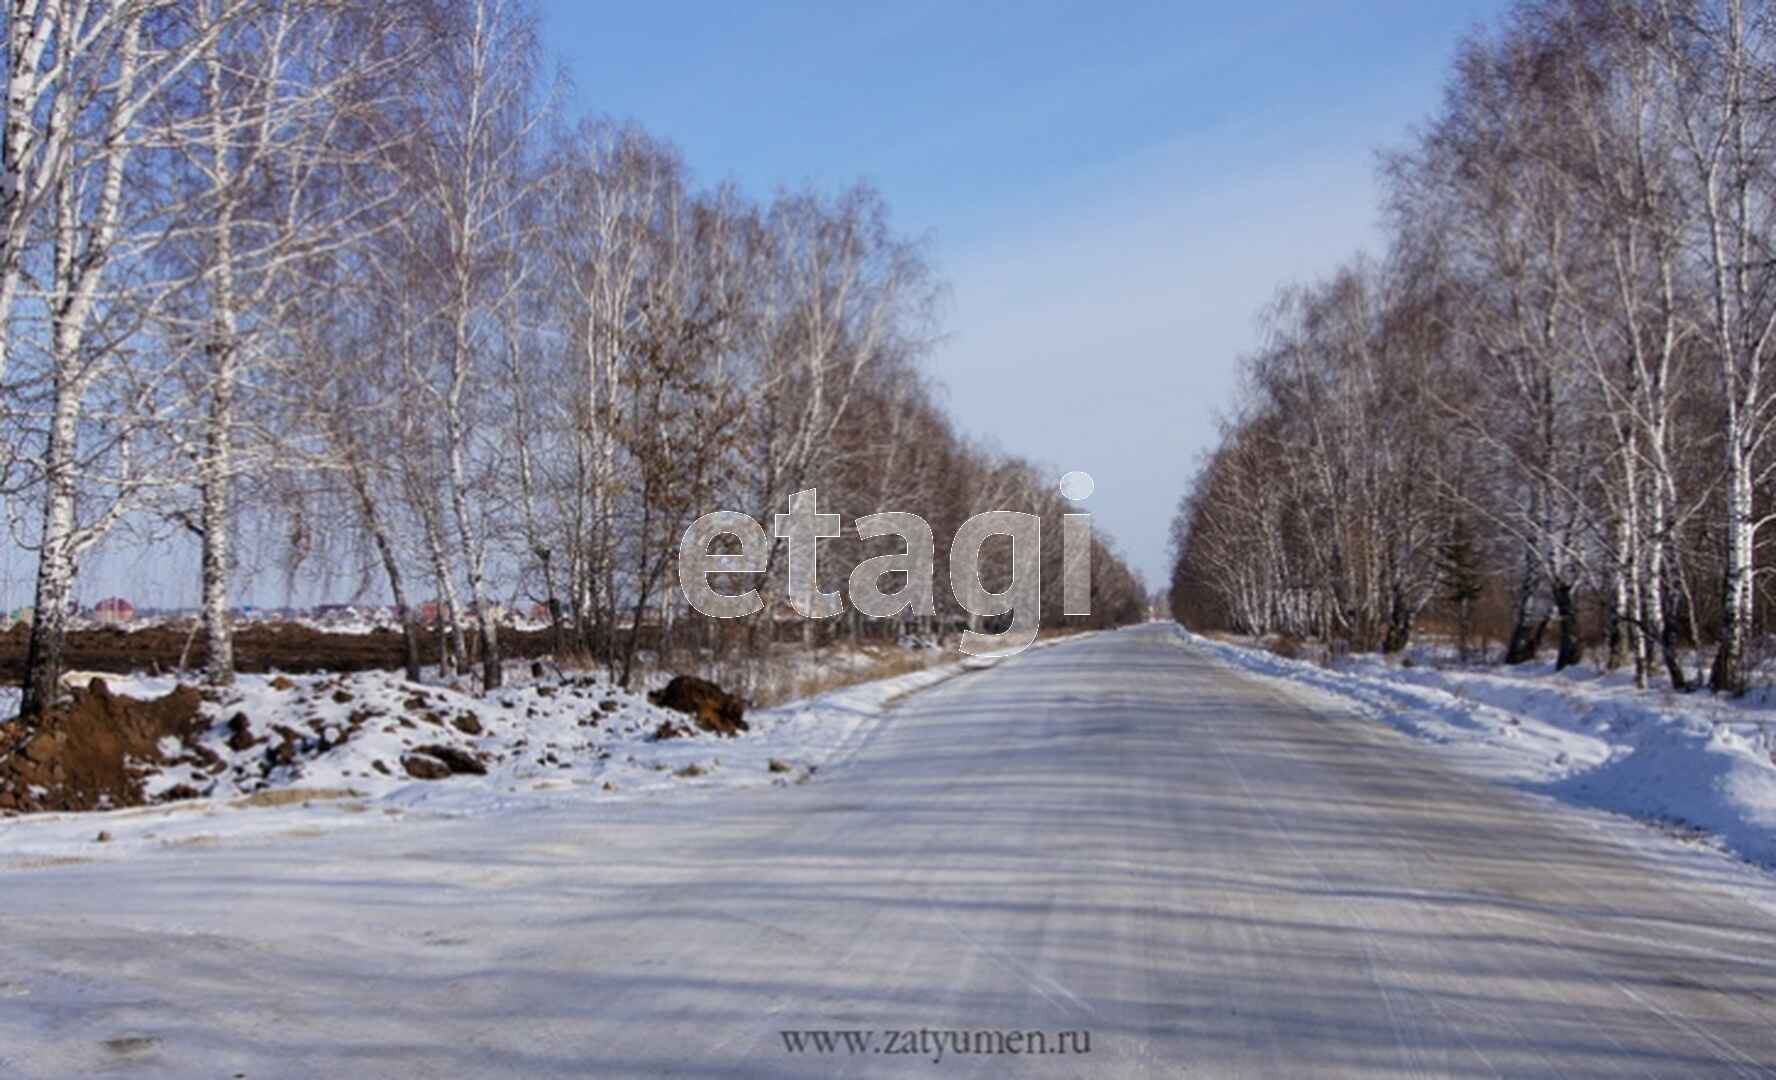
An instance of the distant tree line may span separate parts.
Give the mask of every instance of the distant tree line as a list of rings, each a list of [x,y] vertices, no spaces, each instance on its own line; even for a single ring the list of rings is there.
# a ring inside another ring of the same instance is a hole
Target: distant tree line
[[[38,560],[25,712],[57,698],[67,610],[83,560],[122,529],[139,545],[185,534],[199,545],[204,649],[211,683],[232,680],[230,606],[245,529],[276,534],[288,578],[349,568],[406,612],[409,667],[417,673],[420,602],[436,597],[447,669],[478,659],[484,686],[500,682],[499,606],[542,604],[563,640],[630,677],[645,615],[671,612],[674,556],[684,527],[711,509],[743,510],[768,523],[792,492],[817,486],[824,508],[852,517],[884,509],[926,514],[942,544],[965,516],[988,507],[1043,513],[1056,548],[1044,602],[1060,620],[1059,499],[1047,474],[975,444],[954,429],[921,365],[934,340],[939,290],[917,247],[895,233],[874,191],[787,192],[760,203],[725,185],[696,188],[672,147],[631,126],[561,121],[532,9],[517,0],[13,0],[2,15],[6,92],[0,163],[0,487],[13,540]],[[1097,544],[1098,622],[1138,618],[1142,589],[1111,548]],[[781,560],[766,577],[766,594],[781,596]]]
[[[1486,611],[1497,612],[1505,662],[1526,662],[1550,641],[1560,667],[1580,661],[1589,631],[1611,668],[1631,666],[1640,680],[1742,693],[1771,632],[1776,396],[1776,8],[1747,0],[1529,0],[1461,48],[1441,107],[1408,146],[1384,158],[1390,244],[1384,258],[1353,260],[1324,280],[1285,289],[1265,315],[1266,343],[1244,361],[1245,391],[1175,517],[1171,606],[1179,619],[1199,627],[1316,637],[1351,649],[1399,651],[1429,613],[1467,640]],[[1703,650],[1708,662],[1686,671],[1686,649]]]

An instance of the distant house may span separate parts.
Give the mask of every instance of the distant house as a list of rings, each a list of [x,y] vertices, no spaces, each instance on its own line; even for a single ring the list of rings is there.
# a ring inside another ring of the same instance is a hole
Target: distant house
[[[136,611],[132,603],[122,597],[111,597],[100,601],[93,606],[93,617],[96,622],[107,625],[115,625],[129,622],[135,618]]]

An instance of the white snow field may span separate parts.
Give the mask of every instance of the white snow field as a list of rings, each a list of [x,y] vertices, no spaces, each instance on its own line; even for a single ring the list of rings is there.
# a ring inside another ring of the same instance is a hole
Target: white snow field
[[[487,783],[468,802],[395,798],[247,810],[212,803],[77,819],[118,838],[21,859],[35,831],[73,841],[67,819],[7,821],[0,838],[0,1076],[433,1077],[546,1076],[1473,1076],[1776,1075],[1776,916],[1764,907],[1772,880],[1751,868],[1615,817],[1474,777],[1457,761],[1334,700],[1241,672],[1163,624],[1063,642],[956,677],[855,722],[808,784],[684,788],[622,799],[579,788],[501,796]],[[993,1055],[955,1050],[951,1033],[1089,1033],[1089,1054]],[[870,1033],[865,1052],[807,1039],[792,1053],[784,1031]],[[886,1032],[934,1032],[943,1053],[889,1054]]]

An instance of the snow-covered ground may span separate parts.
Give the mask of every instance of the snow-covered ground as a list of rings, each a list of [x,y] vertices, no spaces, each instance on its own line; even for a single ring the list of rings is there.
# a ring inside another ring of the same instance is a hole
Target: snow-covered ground
[[[415,814],[469,817],[652,797],[671,791],[795,784],[842,764],[895,699],[962,671],[960,663],[944,663],[746,715],[751,731],[732,739],[698,733],[657,739],[662,723],[691,730],[690,719],[590,677],[522,674],[513,665],[513,684],[482,697],[438,684],[414,686],[392,672],[302,676],[242,675],[232,693],[203,707],[211,723],[198,748],[163,744],[162,756],[176,760],[145,782],[151,796],[183,785],[202,793],[201,798],[109,813],[47,814],[0,819],[0,869],[127,856],[133,849],[209,843],[232,837],[367,826]],[[414,778],[403,763],[416,755],[437,760],[426,748],[461,751],[480,760],[487,772],[432,781]],[[114,693],[150,699],[174,689],[172,677],[106,677]],[[15,690],[0,711],[17,705]]]
[[[1630,675],[1576,668],[1556,674],[1550,662],[1511,668],[1461,666],[1432,648],[1408,654],[1409,666],[1372,656],[1342,657],[1329,666],[1277,656],[1261,647],[1210,639],[1179,629],[1177,639],[1244,670],[1285,680],[1292,686],[1328,694],[1412,736],[1425,740],[1470,772],[1574,804],[1630,816],[1674,834],[1710,844],[1768,869],[1776,866],[1776,712],[1765,691],[1737,701],[1708,694],[1634,689]]]
[[[911,697],[884,722],[865,717],[811,784],[741,789],[685,784],[669,796],[604,798],[588,789],[520,794],[495,816],[385,798],[246,811],[213,802],[75,819],[65,852],[0,870],[0,1077],[279,1077],[1384,1076],[1763,1075],[1775,1058],[1776,918],[1743,900],[1736,879],[1767,876],[1632,823],[1471,779],[1410,739],[1341,707],[1301,707],[1291,683],[1244,677],[1157,625],[1044,648]],[[793,1054],[783,1035],[793,1029],[1092,1032],[1092,1057]],[[0,847],[70,826],[23,819],[5,824]],[[1676,847],[1707,873],[1680,874],[1642,852]],[[885,688],[838,693],[870,710]]]

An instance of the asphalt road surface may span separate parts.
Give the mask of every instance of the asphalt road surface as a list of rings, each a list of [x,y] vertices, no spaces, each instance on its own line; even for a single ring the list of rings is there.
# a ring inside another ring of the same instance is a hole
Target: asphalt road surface
[[[1776,1075],[1776,918],[1720,882],[1661,868],[1586,815],[1454,774],[1422,745],[1217,665],[1157,626],[1069,641],[951,681],[902,703],[846,764],[806,786],[646,801],[616,808],[425,821],[109,864],[0,874],[0,1075],[343,1076],[1578,1076]]]

